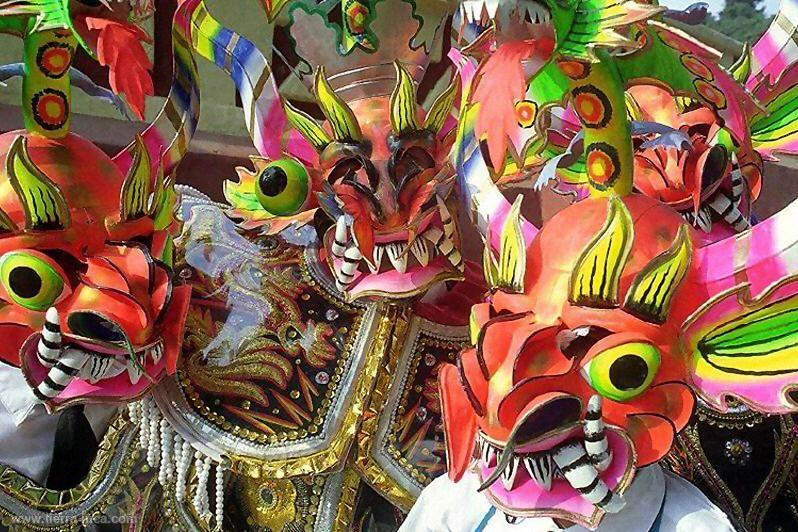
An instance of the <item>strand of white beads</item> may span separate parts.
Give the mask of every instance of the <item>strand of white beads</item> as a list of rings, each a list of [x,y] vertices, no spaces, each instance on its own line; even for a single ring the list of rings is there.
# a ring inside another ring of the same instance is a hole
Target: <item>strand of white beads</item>
[[[202,491],[202,499],[201,504],[202,510],[201,514],[207,521],[210,527],[210,522],[212,515],[210,511],[209,488],[210,473],[212,464],[212,461],[210,457],[204,456],[202,467],[204,474],[204,488]]]
[[[185,500],[187,488],[187,482],[188,472],[190,468],[192,455],[191,450],[191,446],[189,442],[183,440],[180,456],[180,462],[177,470],[176,487],[176,497],[179,502]]]
[[[196,489],[193,500],[193,505],[195,510],[198,515],[202,516],[203,512],[203,504],[204,496],[207,496],[207,483],[209,471],[209,468],[206,469],[206,463],[202,455],[198,450],[194,454],[194,458],[198,468],[197,473],[197,482]]]
[[[148,414],[150,410],[150,406],[151,398],[146,398],[141,401],[139,421],[139,448],[143,450],[147,450],[149,439],[149,429]]]
[[[160,417],[158,408],[155,402],[153,400],[151,403],[149,423],[149,436],[147,446],[147,462],[152,468],[156,468],[159,466],[160,458]]]
[[[140,418],[139,413],[139,402],[133,402],[128,404],[128,415],[132,425],[137,427]]]
[[[172,455],[169,468],[170,474],[170,480],[176,480],[177,475],[182,457],[182,448],[183,442],[182,438],[177,431],[173,431]]]
[[[215,515],[216,527],[219,531],[223,530],[224,502],[224,470],[222,464],[217,464],[215,471]]]
[[[171,456],[171,445],[173,440],[170,427],[166,419],[162,418],[160,422],[160,446],[161,450],[160,465],[158,477],[160,485],[165,487],[170,476],[170,466],[172,465]]]

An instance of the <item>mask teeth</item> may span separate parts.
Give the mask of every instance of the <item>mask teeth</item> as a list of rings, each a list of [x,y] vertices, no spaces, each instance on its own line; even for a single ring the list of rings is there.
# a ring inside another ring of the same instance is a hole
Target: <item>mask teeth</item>
[[[554,474],[554,468],[551,455],[547,453],[533,456],[525,456],[523,459],[524,466],[529,475],[533,478],[538,485],[546,491],[550,491],[552,483],[552,479]]]
[[[508,464],[503,471],[501,475],[502,483],[505,489],[509,491],[513,489],[515,481],[516,476],[519,468],[519,464],[520,458],[515,454],[510,460]]]
[[[37,355],[40,363],[46,367],[50,368],[54,366],[58,360],[62,347],[62,339],[61,335],[59,314],[56,308],[50,307],[47,311],[45,317],[45,323],[41,333],[37,346]]]
[[[584,427],[584,431],[585,449],[591,461],[596,467],[599,472],[604,471],[608,468],[612,460],[612,453],[608,443],[602,411],[602,398],[598,395],[593,395],[589,401],[587,411]]]

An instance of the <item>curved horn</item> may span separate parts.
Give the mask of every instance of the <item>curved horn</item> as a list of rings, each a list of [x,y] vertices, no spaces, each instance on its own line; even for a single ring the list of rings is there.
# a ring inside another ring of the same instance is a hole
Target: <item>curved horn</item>
[[[425,129],[432,131],[436,134],[440,133],[445,124],[446,120],[450,115],[454,104],[457,93],[457,89],[461,82],[459,73],[454,76],[451,83],[436,99],[431,106],[430,110],[425,119],[424,126]]]
[[[394,62],[397,76],[397,82],[390,101],[391,105],[391,110],[390,119],[393,133],[398,135],[400,134],[418,130],[416,88],[412,77],[404,66],[398,60]]]
[[[285,106],[285,111],[289,123],[295,129],[315,148],[317,152],[321,152],[331,141],[330,136],[312,117],[296,108],[286,101]]]
[[[358,121],[350,107],[336,94],[330,85],[326,77],[324,67],[320,66],[317,71],[315,82],[315,89],[317,100],[323,113],[330,123],[335,139],[341,141],[358,141],[362,140],[362,133]]]
[[[603,227],[582,254],[573,270],[570,283],[570,300],[574,305],[602,308],[614,308],[619,304],[620,279],[632,248],[634,237],[634,222],[628,209],[619,197],[614,196],[609,199],[607,219]]]
[[[26,230],[60,229],[67,228],[70,224],[70,209],[61,189],[40,170],[31,159],[27,147],[27,138],[19,135],[13,142],[7,155],[6,166],[8,178],[24,209],[26,221]]]
[[[120,206],[121,221],[127,221],[140,218],[148,214],[148,204],[152,190],[151,167],[150,156],[140,135],[136,135],[135,146],[133,154],[133,162],[122,188]]]

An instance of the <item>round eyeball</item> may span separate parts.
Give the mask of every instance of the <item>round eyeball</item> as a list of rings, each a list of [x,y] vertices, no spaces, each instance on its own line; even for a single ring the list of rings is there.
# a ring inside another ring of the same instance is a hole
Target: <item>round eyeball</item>
[[[309,176],[305,167],[295,159],[285,158],[271,163],[259,173],[256,188],[256,195],[263,208],[273,215],[280,216],[286,216],[298,213],[307,202],[310,191]]]
[[[643,393],[650,385],[656,375],[661,363],[661,356],[659,350],[653,345],[643,342],[634,342],[624,344],[605,350],[588,361],[584,367],[584,373],[593,388],[605,397],[618,402],[624,402],[633,399]]]
[[[38,254],[22,251],[12,251],[0,257],[0,282],[8,295],[13,302],[29,310],[43,312],[59,300],[66,290],[66,286],[63,276],[54,265]]]

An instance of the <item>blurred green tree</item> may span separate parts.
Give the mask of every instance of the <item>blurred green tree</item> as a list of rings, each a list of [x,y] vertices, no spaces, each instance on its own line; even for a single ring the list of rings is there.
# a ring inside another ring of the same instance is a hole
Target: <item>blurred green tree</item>
[[[764,8],[761,0],[726,0],[724,8],[715,16],[710,15],[705,22],[706,25],[741,42],[748,41],[753,44],[766,30],[772,18],[764,13]]]

